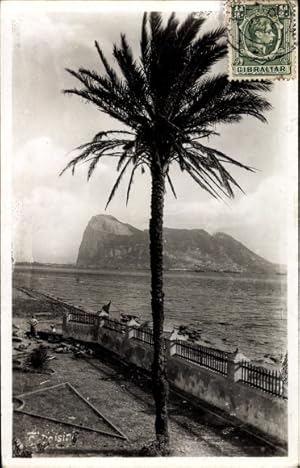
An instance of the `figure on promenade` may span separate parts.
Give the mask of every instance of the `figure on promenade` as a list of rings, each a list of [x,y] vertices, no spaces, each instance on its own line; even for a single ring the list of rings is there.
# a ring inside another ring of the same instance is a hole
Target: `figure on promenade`
[[[48,337],[48,341],[50,342],[54,342],[58,341],[56,334],[57,331],[55,325],[51,325],[50,327],[50,331]]]
[[[34,315],[32,315],[32,317],[30,321],[29,320],[30,328],[30,335],[35,338],[38,338],[37,329],[38,322]]]

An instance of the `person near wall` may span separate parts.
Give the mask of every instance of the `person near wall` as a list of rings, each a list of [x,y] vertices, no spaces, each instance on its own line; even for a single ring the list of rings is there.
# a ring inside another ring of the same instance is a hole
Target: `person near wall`
[[[54,342],[58,341],[57,338],[56,332],[56,328],[55,325],[51,325],[50,327],[51,329],[48,336],[48,341],[50,342]]]
[[[30,321],[29,320],[30,328],[30,334],[32,337],[37,338],[38,336],[37,332],[37,328],[38,322],[34,315],[32,315],[32,317]]]

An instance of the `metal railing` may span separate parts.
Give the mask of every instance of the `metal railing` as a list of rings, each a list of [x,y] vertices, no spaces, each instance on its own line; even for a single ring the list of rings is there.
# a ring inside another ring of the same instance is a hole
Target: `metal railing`
[[[96,323],[97,318],[95,314],[91,314],[84,312],[75,311],[68,314],[68,321],[71,322],[73,322],[83,324],[95,325]]]
[[[153,345],[154,341],[153,340],[153,333],[150,329],[142,328],[143,329],[138,328],[134,328],[133,337],[137,340]]]
[[[117,320],[116,320],[105,318],[104,321],[104,328],[106,328],[114,331],[120,333],[125,333],[126,327],[126,326],[127,325],[123,324]]]
[[[173,344],[175,347],[175,355],[190,362],[194,363],[218,373],[226,376],[228,373],[228,358],[229,354],[220,350],[186,342],[187,341],[176,340]],[[278,371],[256,366],[247,361],[241,361],[238,365],[238,370],[240,378],[240,382],[281,398],[287,398],[284,380],[280,372]],[[84,312],[76,310],[69,313],[68,318],[68,322],[93,326],[97,325],[98,315]],[[153,346],[154,342],[152,329],[146,328],[132,327],[133,331],[133,338]],[[103,327],[124,335],[128,326],[120,321],[107,318],[104,318]],[[164,338],[164,348],[166,352],[168,339]]]
[[[245,361],[241,361],[240,365],[241,367],[241,381],[246,384],[262,390],[273,395],[284,398],[286,397],[284,393],[284,384],[283,379],[279,371],[266,369],[267,368],[258,367],[253,365],[249,362]]]
[[[204,347],[200,345],[195,346],[191,345],[184,341],[178,341],[177,339],[175,347],[175,354],[189,361],[193,362],[227,376],[228,362],[228,353],[221,351],[209,348]]]

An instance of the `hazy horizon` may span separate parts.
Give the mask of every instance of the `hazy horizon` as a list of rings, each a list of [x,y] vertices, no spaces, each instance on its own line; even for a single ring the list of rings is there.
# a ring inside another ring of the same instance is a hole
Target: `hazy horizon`
[[[119,41],[120,33],[125,32],[136,55],[138,51],[142,11],[105,13],[48,12],[44,9],[23,9],[22,14],[16,14],[14,23],[13,76],[13,211],[14,257],[16,261],[35,261],[45,263],[70,263],[75,261],[85,227],[92,216],[103,213],[112,215],[121,221],[142,229],[148,229],[150,198],[150,185],[148,176],[136,177],[128,207],[126,209],[126,180],[120,187],[108,211],[103,212],[110,190],[116,179],[115,162],[107,159],[98,168],[89,183],[86,182],[86,166],[79,167],[73,178],[70,172],[57,177],[71,157],[70,151],[87,141],[100,129],[120,128],[119,124],[76,97],[63,95],[61,90],[78,85],[65,70],[66,66],[77,70],[80,66],[99,70],[100,64],[94,44],[95,38],[99,42],[108,58],[115,64],[111,58],[112,44]],[[212,199],[176,167],[171,172],[178,199],[167,191],[165,207],[165,226],[171,228],[204,229],[210,233],[221,231],[232,236],[257,254],[274,263],[287,263],[287,179],[286,146],[290,129],[290,111],[285,93],[294,89],[295,82],[280,81],[275,83],[272,92],[267,95],[274,108],[266,114],[268,125],[249,117],[234,125],[218,125],[217,130],[222,136],[210,138],[209,144],[244,163],[258,169],[253,175],[235,168],[232,172],[247,194],[237,193],[235,200],[224,203]],[[223,19],[223,10],[209,15],[206,28],[215,28]],[[226,61],[221,61],[217,68],[218,72],[226,70]],[[179,15],[182,20],[188,11]]]

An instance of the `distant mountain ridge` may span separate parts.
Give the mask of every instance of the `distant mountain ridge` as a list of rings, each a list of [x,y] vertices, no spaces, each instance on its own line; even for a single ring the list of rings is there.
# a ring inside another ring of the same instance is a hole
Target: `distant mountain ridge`
[[[276,265],[259,256],[232,237],[222,232],[211,235],[202,229],[178,229],[164,228],[164,269],[183,269],[201,271],[238,272],[276,272]],[[108,215],[98,215],[91,218],[84,232],[77,258],[77,267],[84,267],[120,269],[149,269],[149,240],[148,231],[142,231],[128,224],[122,223],[112,216]]]

